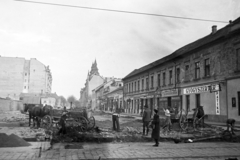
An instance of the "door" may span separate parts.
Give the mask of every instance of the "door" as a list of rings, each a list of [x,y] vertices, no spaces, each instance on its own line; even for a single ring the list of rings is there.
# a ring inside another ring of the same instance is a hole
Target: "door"
[[[186,95],[186,111],[188,112],[190,109],[190,95]]]
[[[171,101],[171,97],[168,97],[167,100],[167,106],[172,107]]]
[[[200,94],[196,94],[196,108],[200,106]]]

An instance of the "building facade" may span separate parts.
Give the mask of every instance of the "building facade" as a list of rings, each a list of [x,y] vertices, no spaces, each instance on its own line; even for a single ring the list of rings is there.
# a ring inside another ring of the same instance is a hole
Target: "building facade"
[[[240,39],[240,17],[223,28],[217,31],[216,25],[212,27],[212,32],[208,35],[179,49],[171,54],[154,62],[135,70],[123,78],[124,86],[124,104],[128,112],[137,114],[141,113],[144,105],[148,105],[152,111],[157,107],[162,115],[162,108],[169,106],[177,113],[181,108],[189,112],[198,106],[203,106],[205,112],[208,116],[206,120],[220,122],[224,122],[229,118],[233,118],[239,122],[240,120]]]
[[[25,60],[24,58],[6,57],[0,57],[0,97],[4,97],[2,98],[8,97],[12,99],[19,99],[20,92],[21,93],[51,93],[52,79],[52,75],[50,70],[48,66],[46,66],[40,62],[36,59]]]
[[[104,78],[101,76],[100,76],[98,71],[96,59],[95,61],[92,65],[90,73],[88,73],[86,81],[84,88],[81,89],[80,94],[80,103],[81,107],[91,107],[93,110],[92,101],[92,90],[104,83]]]

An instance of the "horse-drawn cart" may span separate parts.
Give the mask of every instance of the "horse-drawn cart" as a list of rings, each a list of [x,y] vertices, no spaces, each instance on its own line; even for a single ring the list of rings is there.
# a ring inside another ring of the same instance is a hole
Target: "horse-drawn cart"
[[[66,127],[70,128],[73,130],[80,132],[85,132],[85,131],[93,129],[95,125],[95,118],[91,115],[91,111],[89,111],[86,109],[80,109],[76,110],[69,110],[67,113],[66,119],[65,122]],[[61,127],[59,121],[60,123],[60,120],[63,115],[63,110],[61,110],[53,109],[50,114],[43,117],[42,122],[42,127],[48,129],[52,127],[55,127],[59,128]]]

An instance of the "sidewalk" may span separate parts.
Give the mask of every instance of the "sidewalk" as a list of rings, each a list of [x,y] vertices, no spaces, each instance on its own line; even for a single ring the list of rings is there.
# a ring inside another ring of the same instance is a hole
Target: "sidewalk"
[[[183,143],[177,144],[169,142],[160,142],[159,147],[153,147],[153,142],[141,143],[100,143],[102,144],[94,143],[57,143],[53,145],[52,149],[48,150],[49,144],[48,142],[38,142],[38,147],[42,145],[42,150],[41,154],[35,151],[35,154],[30,150],[23,152],[25,153],[13,151],[17,149],[15,148],[8,149],[8,154],[0,151],[0,160],[19,160],[23,159],[30,160],[75,160],[84,159],[88,160],[92,159],[99,160],[97,159],[106,160],[120,160],[127,159],[136,160],[165,159],[170,160],[170,159],[193,160],[198,159],[224,160],[228,158],[240,158],[240,145],[237,143]],[[67,149],[66,146],[71,146],[72,148]]]

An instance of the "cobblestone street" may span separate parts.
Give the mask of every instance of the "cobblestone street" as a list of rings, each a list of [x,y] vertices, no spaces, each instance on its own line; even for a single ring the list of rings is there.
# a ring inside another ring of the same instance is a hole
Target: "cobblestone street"
[[[1,148],[0,153],[0,160],[18,160],[22,159],[43,160],[49,159],[54,160],[67,160],[90,159],[99,159],[100,156],[102,160],[105,159],[183,159],[188,159],[186,160],[195,159],[216,159],[240,158],[240,143],[224,143],[220,142],[210,143],[184,143],[178,144],[167,142],[162,142],[159,147],[152,147],[152,143],[149,142],[145,143],[105,143],[101,144],[91,143],[77,143],[77,145],[83,148],[81,149],[64,149],[67,144],[61,143],[54,144],[52,149],[49,150],[49,142],[35,142],[33,146],[29,147],[19,148]],[[43,152],[39,153],[39,148],[42,147],[42,151]]]

